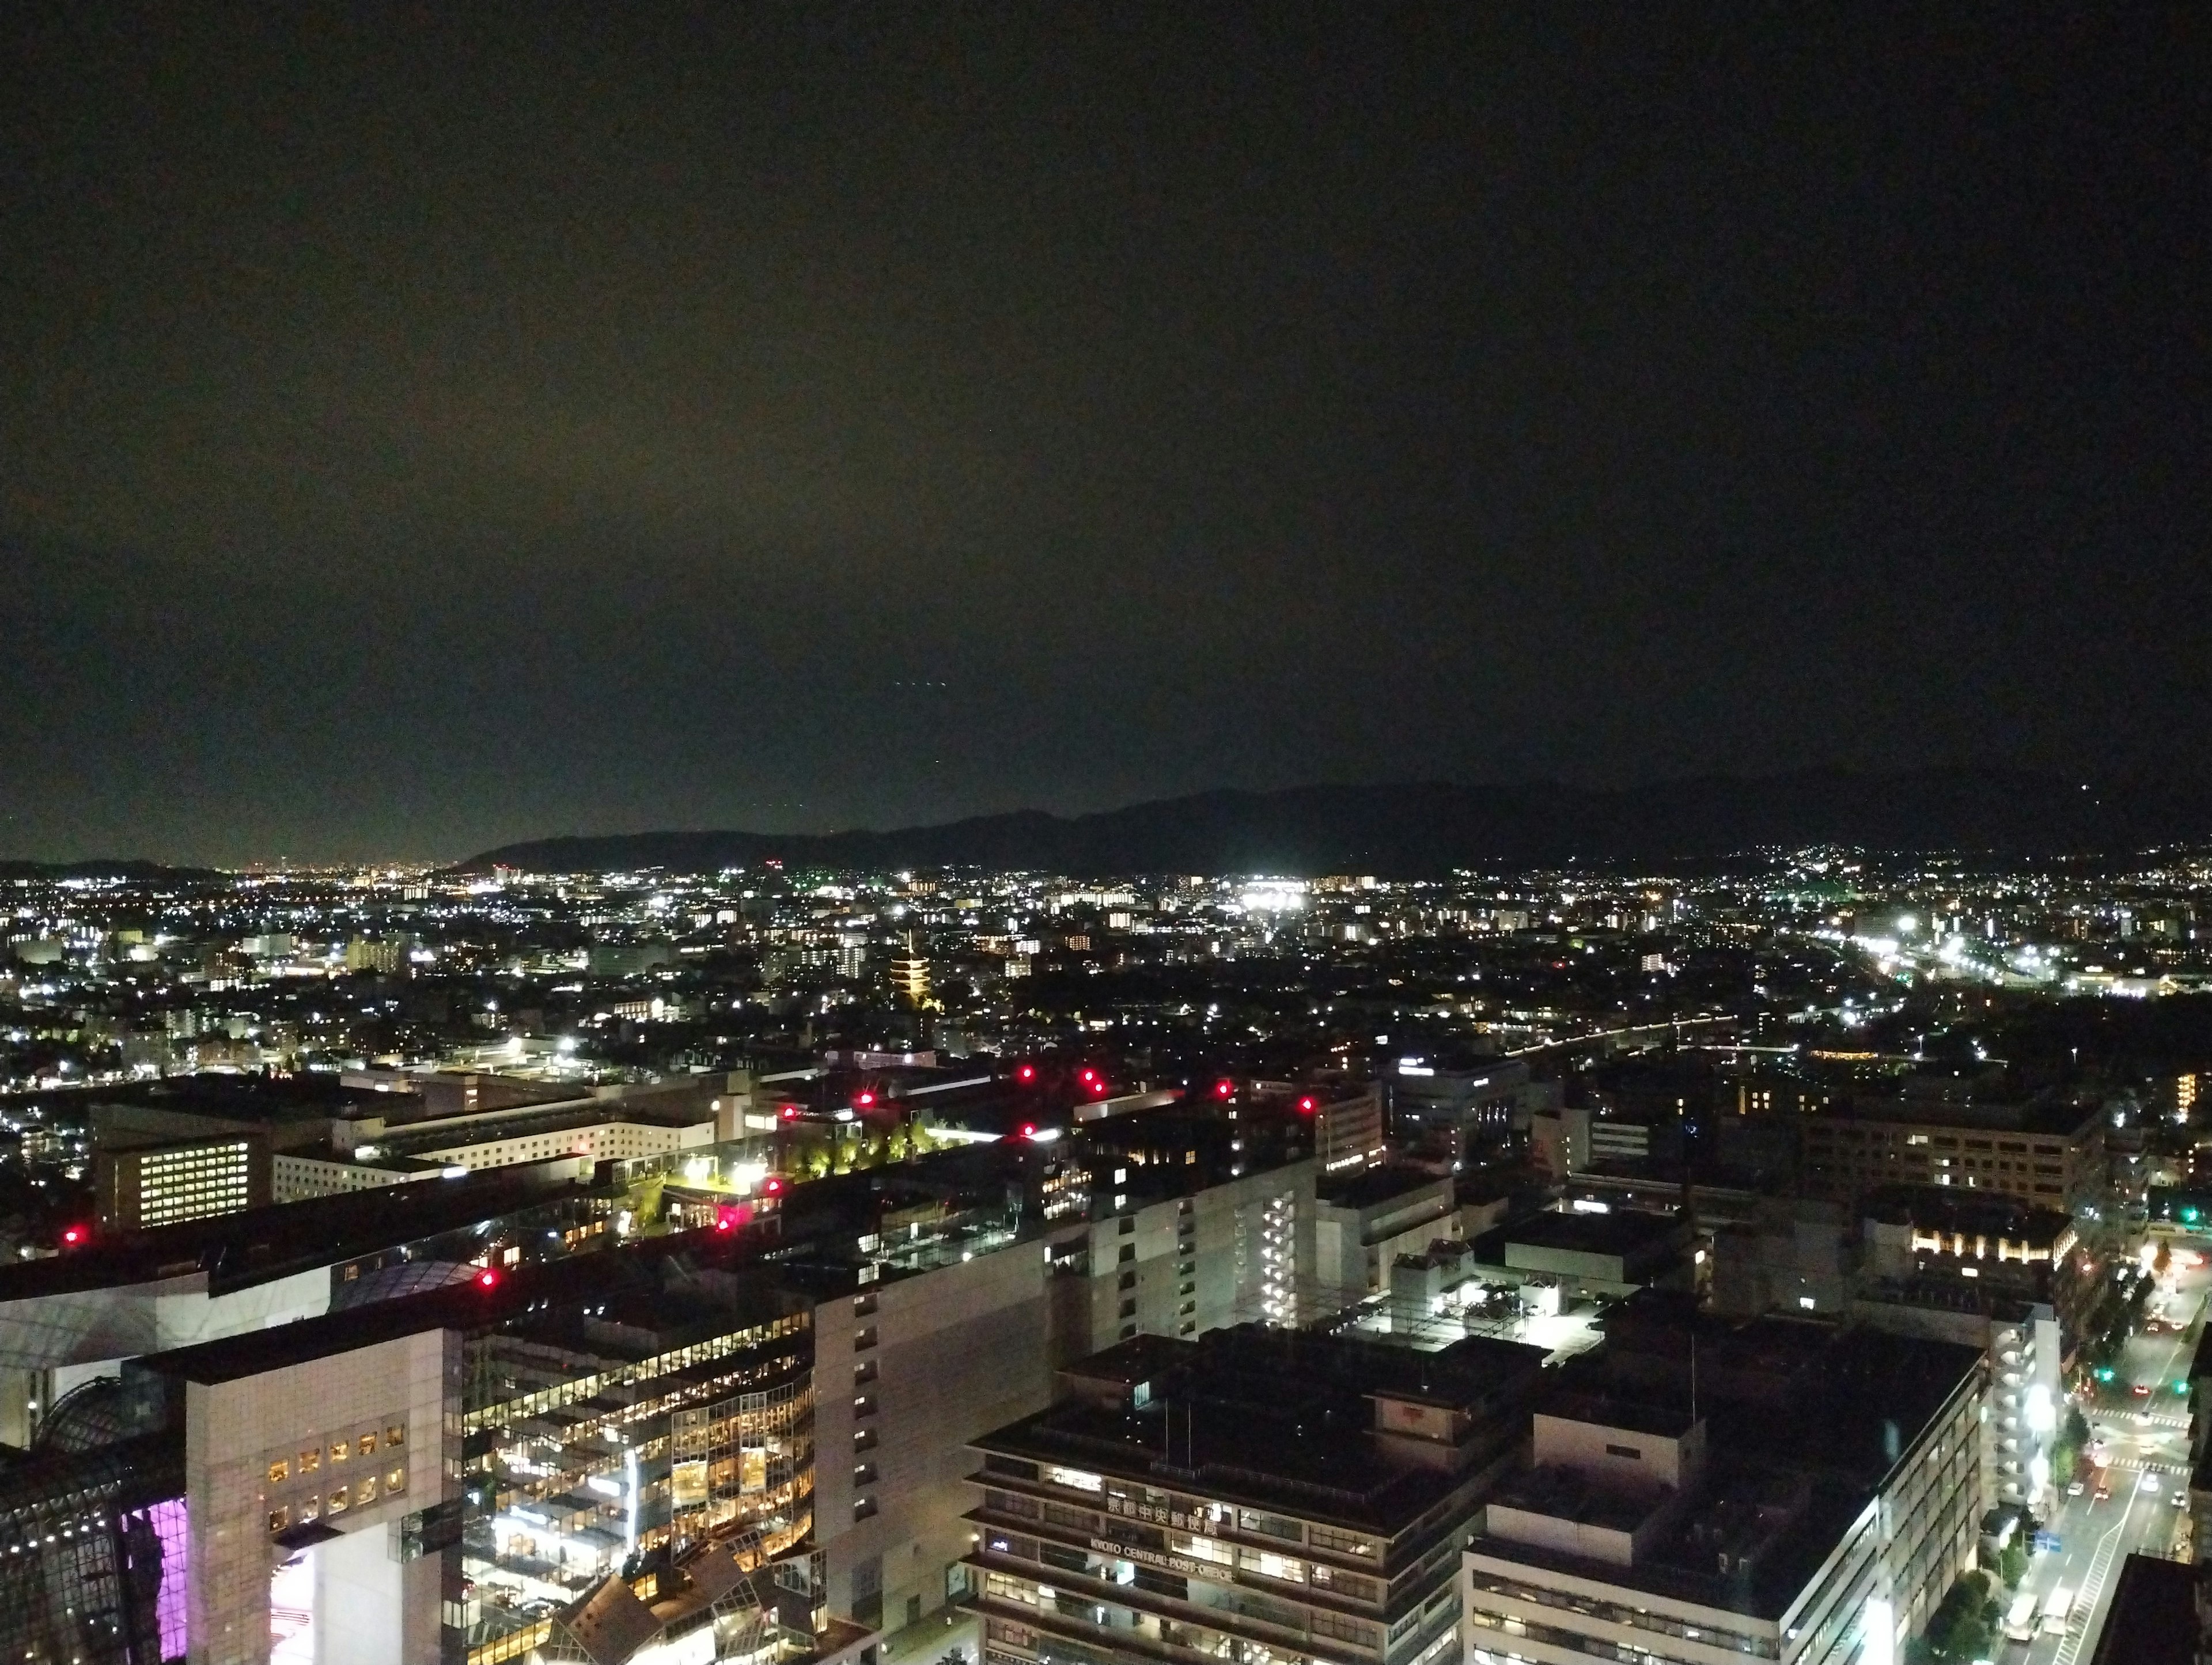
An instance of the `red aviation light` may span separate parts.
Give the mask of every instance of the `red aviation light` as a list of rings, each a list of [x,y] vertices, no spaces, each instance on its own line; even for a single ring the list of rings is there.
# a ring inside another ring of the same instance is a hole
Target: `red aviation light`
[[[1032,1063],[1024,1062],[1018,1067],[1016,1073],[1018,1079],[1025,1083],[1035,1081],[1036,1075],[1036,1068]]]
[[[793,1104],[785,1104],[781,1110],[781,1118],[786,1121],[794,1121],[799,1118],[800,1112],[799,1106]]]
[[[477,1286],[485,1290],[489,1290],[496,1286],[500,1280],[500,1274],[494,1269],[487,1267],[479,1272],[474,1280]]]
[[[857,1108],[865,1109],[872,1107],[876,1102],[876,1095],[871,1091],[863,1090],[856,1097],[854,1103]]]
[[[1025,1139],[1034,1139],[1037,1131],[1036,1124],[1032,1123],[1024,1123],[1021,1129],[1021,1136]]]
[[[764,1181],[763,1189],[769,1195],[779,1194],[784,1189],[784,1182],[781,1176],[770,1176]]]
[[[88,1242],[91,1235],[89,1227],[81,1224],[73,1224],[65,1227],[61,1233],[61,1244],[66,1248],[82,1247]]]
[[[1225,1100],[1232,1097],[1235,1090],[1231,1081],[1225,1079],[1217,1081],[1214,1091],[1216,1097]]]
[[[1299,1098],[1297,1108],[1301,1113],[1306,1115],[1314,1115],[1318,1108],[1317,1101],[1311,1095]]]

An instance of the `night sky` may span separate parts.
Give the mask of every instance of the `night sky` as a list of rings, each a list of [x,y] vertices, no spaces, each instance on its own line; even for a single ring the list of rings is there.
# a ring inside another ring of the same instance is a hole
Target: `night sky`
[[[884,827],[1023,805],[1075,811],[1218,785],[1541,775],[1612,785],[1705,771],[1960,762],[2212,774],[2212,10],[1533,6],[1439,8],[550,6],[0,10],[0,856],[450,857],[514,837],[671,826]]]

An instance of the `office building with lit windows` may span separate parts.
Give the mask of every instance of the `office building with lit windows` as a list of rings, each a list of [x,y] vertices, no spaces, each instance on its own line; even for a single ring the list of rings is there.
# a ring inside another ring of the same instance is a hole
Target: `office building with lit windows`
[[[1567,1363],[1557,1392],[1527,1420],[1527,1459],[1486,1501],[1462,1559],[1465,1665],[1580,1665],[1593,1656],[1682,1665],[1746,1657],[1809,1665],[1896,1659],[1975,1554],[1983,1507],[1981,1421],[1987,1395],[1987,1363],[1976,1347],[1775,1317],[1731,1325],[1650,1293],[1614,1309],[1604,1348]]]
[[[817,1394],[816,1533],[833,1612],[892,1631],[968,1592],[969,1441],[1051,1402],[1054,1366],[1137,1335],[1194,1337],[1202,1331],[1298,1312],[1297,1236],[1310,1230],[1314,1164],[1300,1145],[1236,1123],[1151,1110],[1086,1122],[1078,1135],[970,1146],[811,1188],[827,1194],[844,1186],[870,1213],[845,1237],[787,1222],[813,1240],[780,1256],[780,1274],[813,1293]],[[1311,1119],[1292,1116],[1277,1127],[1302,1134]]]
[[[811,1540],[814,1475],[811,1316],[805,1304],[730,1245],[669,1238],[659,1243],[464,1283],[135,1361],[112,1390],[174,1452],[184,1532],[170,1559],[190,1658],[216,1665],[287,1658],[498,1665],[507,1660],[809,1657],[857,1646],[863,1633],[828,1619]]]
[[[1474,1337],[1427,1355],[1369,1342],[1243,1326],[1198,1338],[1139,1337],[1064,1368],[1051,1407],[978,1439],[970,1576],[986,1623],[986,1665],[1086,1665],[1211,1656],[1242,1665],[1322,1665],[1322,1662],[1414,1665],[1449,1659],[1458,1651],[1457,1554],[1476,1508],[1515,1447],[1543,1376],[1543,1349]]]
[[[24,1588],[66,1593],[0,1604],[0,1653],[118,1662],[175,1657],[182,1637],[194,1661],[337,1658],[504,1665],[508,1662],[793,1661],[842,1655],[970,1589],[969,1442],[1051,1404],[1054,1365],[1151,1328],[1181,1336],[1247,1320],[1294,1322],[1312,1219],[1311,1120],[1150,1109],[939,1151],[753,1195],[754,1212],[714,1207],[695,1231],[623,1240],[617,1164],[578,1180],[567,1160],[372,1189],[106,1239],[3,1269],[0,1411],[40,1458],[0,1474],[0,1524],[20,1522]],[[74,1537],[83,1510],[108,1523],[89,1546]]]
[[[258,1134],[239,1133],[205,1139],[155,1142],[99,1149],[94,1155],[94,1182],[100,1226],[108,1231],[138,1231],[240,1212],[267,1204],[271,1199],[271,1161],[266,1140]]]
[[[1863,1098],[1829,1105],[1802,1120],[1802,1179],[1805,1196],[1854,1206],[1870,1191],[1893,1185],[1936,1186],[2002,1194],[2030,1206],[2070,1215],[2100,1201],[2106,1177],[2102,1112],[2075,1105]]]

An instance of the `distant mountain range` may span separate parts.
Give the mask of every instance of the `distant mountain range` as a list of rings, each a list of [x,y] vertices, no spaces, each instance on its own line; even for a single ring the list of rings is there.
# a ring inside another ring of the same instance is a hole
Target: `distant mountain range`
[[[1346,872],[1396,877],[1439,876],[1455,867],[1511,867],[1571,862],[1705,860],[1764,848],[1834,843],[1883,850],[1972,850],[2026,854],[2118,853],[2166,843],[2212,840],[2212,792],[2162,783],[2100,782],[2015,770],[1946,769],[1881,774],[1820,769],[1760,778],[1710,776],[1617,790],[1590,790],[1550,782],[1483,785],[1422,782],[1207,793],[1069,818],[1028,811],[896,830],[781,836],[737,831],[673,831],[551,838],[507,845],[470,858],[454,871],[482,873],[501,866],[532,872],[713,871],[778,859],[788,866],[867,870],[956,866],[1077,874],[1239,872],[1304,876]]]
[[[213,869],[173,866],[149,860],[133,859],[90,859],[74,862],[52,863],[22,860],[0,860],[0,882],[23,880],[51,882],[68,879],[117,880],[137,884],[171,881],[213,882],[225,876]]]

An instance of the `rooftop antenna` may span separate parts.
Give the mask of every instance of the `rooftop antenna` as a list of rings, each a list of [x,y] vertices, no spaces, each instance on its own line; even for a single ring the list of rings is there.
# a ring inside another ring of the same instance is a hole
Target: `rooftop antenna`
[[[1693,1313],[1690,1345],[1690,1407],[1692,1425],[1698,1421],[1698,1377],[1697,1349],[1698,1339]]]

